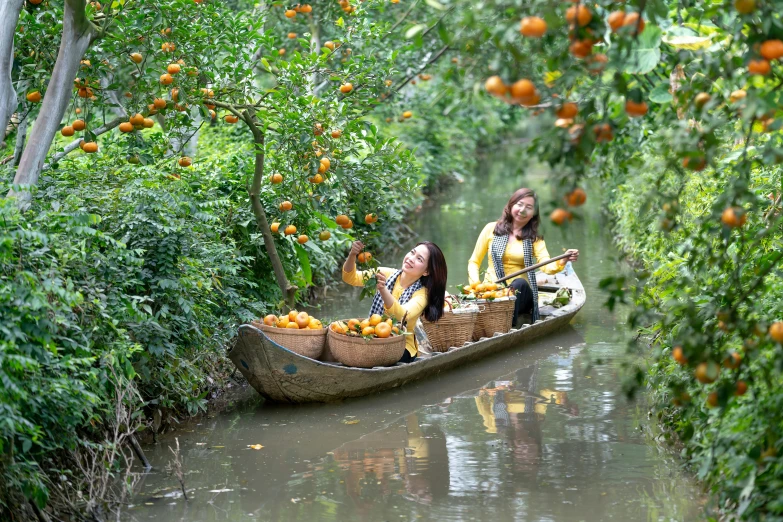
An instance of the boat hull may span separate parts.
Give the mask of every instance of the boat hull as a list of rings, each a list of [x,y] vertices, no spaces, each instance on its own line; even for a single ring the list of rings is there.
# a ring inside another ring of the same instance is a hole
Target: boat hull
[[[521,344],[564,328],[582,307],[586,298],[584,290],[578,278],[572,271],[570,275],[557,275],[557,286],[567,286],[572,292],[571,302],[562,308],[548,310],[548,314],[534,324],[523,326],[510,332],[452,348],[448,352],[427,354],[412,363],[367,369],[349,367],[315,360],[301,356],[277,344],[258,329],[250,325],[244,325],[239,328],[237,344],[229,353],[230,358],[253,388],[268,400],[287,403],[328,402],[367,395],[402,386],[409,382],[431,376],[466,363]]]

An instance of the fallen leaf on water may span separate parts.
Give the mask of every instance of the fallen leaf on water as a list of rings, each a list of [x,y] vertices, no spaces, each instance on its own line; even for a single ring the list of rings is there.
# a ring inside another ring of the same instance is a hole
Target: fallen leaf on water
[[[255,444],[251,445],[248,445],[248,447],[255,450],[259,450],[263,448],[264,446],[260,444]]]
[[[213,449],[221,448],[225,448],[225,446],[219,445],[217,446],[212,446]]]
[[[349,425],[358,424],[360,420],[356,419],[346,420],[348,419],[341,421],[345,424]]]

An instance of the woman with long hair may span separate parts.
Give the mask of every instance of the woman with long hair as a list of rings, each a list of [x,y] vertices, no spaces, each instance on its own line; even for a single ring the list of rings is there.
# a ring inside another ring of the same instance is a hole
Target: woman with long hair
[[[469,283],[480,282],[479,270],[483,260],[489,251],[488,264],[484,282],[493,282],[519,270],[550,257],[543,237],[538,230],[540,222],[537,197],[534,191],[528,188],[521,188],[514,193],[508,201],[500,218],[495,222],[488,223],[481,232],[468,265]],[[538,318],[538,294],[534,270],[512,279],[510,285],[515,290],[517,298],[515,305],[513,320],[515,326],[520,314],[530,314],[534,323]],[[543,272],[550,275],[562,271],[568,261],[577,261],[579,253],[577,249],[569,249],[570,256],[539,268]]]
[[[407,315],[407,330],[413,332],[418,322],[419,317],[423,315],[427,321],[434,322],[440,319],[443,314],[447,276],[447,268],[445,258],[438,246],[431,242],[421,242],[406,254],[400,269],[380,267],[375,275],[376,279],[376,291],[369,315],[384,313],[401,321]],[[362,241],[355,241],[343,266],[343,281],[354,286],[363,286],[365,272],[356,269],[356,258],[364,248]],[[399,362],[411,362],[417,358],[418,350],[415,335],[406,335],[406,352]]]

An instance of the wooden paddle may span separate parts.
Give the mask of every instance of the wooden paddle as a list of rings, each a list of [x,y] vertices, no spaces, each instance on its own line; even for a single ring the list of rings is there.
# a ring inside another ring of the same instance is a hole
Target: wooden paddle
[[[509,279],[523,274],[555,261],[569,257],[572,255],[568,252],[560,255],[540,262],[508,275],[495,281],[495,283],[500,283],[504,282]]]

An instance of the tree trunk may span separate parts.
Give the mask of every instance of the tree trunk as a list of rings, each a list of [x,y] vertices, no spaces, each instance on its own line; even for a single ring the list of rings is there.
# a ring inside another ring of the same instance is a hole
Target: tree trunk
[[[97,36],[97,32],[85,15],[85,0],[65,0],[64,6],[62,38],[57,58],[39,114],[22,157],[13,182],[19,185],[36,185],[47,154],[72,95],[73,83],[79,68],[81,60],[86,50]],[[31,195],[27,190],[16,194],[12,189],[8,196],[17,196],[19,207],[23,209],[29,207]]]
[[[14,57],[14,40],[15,30],[24,0],[1,0],[0,5],[0,129],[5,129],[11,115],[17,108],[17,96],[12,83],[11,71]]]
[[[251,130],[254,138],[255,152],[255,161],[254,176],[250,191],[251,206],[259,229],[264,239],[264,245],[271,262],[276,279],[288,307],[292,309],[295,305],[295,299],[297,287],[293,285],[288,281],[281,261],[276,250],[273,236],[263,207],[259,197],[264,171],[264,134],[258,126],[258,121],[255,116],[246,111],[242,115]]]
[[[28,114],[19,124],[17,129],[17,133],[14,154],[13,165],[16,166],[18,165],[22,154],[24,150],[30,116]]]

